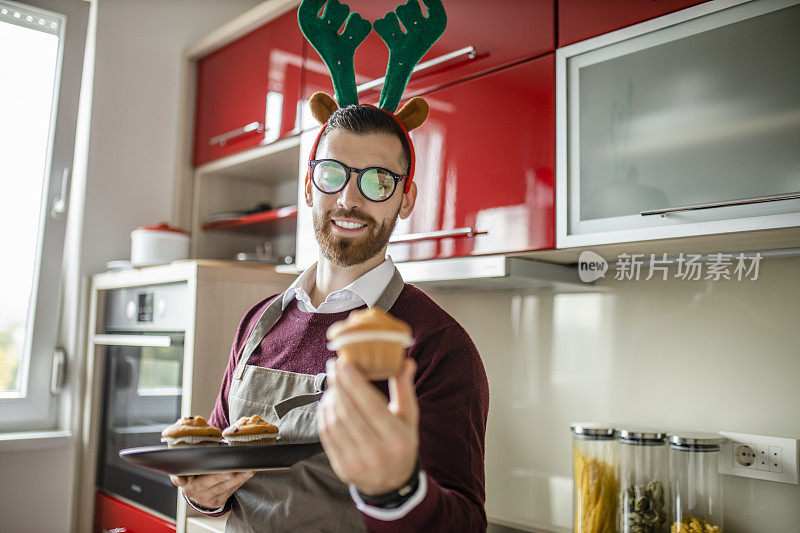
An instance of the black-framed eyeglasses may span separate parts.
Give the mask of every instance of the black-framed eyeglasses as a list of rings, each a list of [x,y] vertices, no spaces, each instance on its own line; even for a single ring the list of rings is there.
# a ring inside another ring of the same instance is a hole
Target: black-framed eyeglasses
[[[310,160],[309,164],[312,182],[317,189],[326,194],[336,194],[345,188],[351,173],[357,173],[357,185],[362,195],[369,200],[375,202],[382,202],[391,198],[395,191],[398,183],[408,177],[407,175],[400,175],[381,167],[370,167],[362,169],[351,168],[334,159]]]

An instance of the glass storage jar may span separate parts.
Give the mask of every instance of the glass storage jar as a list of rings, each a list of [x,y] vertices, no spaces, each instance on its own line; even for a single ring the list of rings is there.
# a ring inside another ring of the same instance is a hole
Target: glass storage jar
[[[665,442],[666,434],[658,431],[634,429],[618,429],[615,433],[619,446],[618,451],[619,477],[618,505],[618,531],[625,533],[665,533],[668,529],[668,494],[669,481],[668,458]]]
[[[724,438],[717,434],[707,433],[675,433],[668,436],[669,447],[670,495],[671,503],[670,513],[671,533],[721,533],[723,525],[723,501],[722,480],[717,468],[718,454]]]
[[[573,435],[574,499],[574,533],[614,533],[616,524],[616,495],[617,491],[614,431],[612,427],[593,424],[583,424],[575,423],[570,425]]]

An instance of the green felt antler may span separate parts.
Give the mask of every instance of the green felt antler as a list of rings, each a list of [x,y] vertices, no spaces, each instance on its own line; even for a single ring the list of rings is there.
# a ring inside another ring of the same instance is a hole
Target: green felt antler
[[[303,0],[298,10],[298,21],[302,33],[320,55],[331,73],[336,99],[340,107],[358,103],[354,66],[354,54],[356,49],[364,40],[371,31],[371,24],[357,13],[350,13],[350,7],[337,0]],[[318,15],[324,3],[326,5],[320,19]],[[339,30],[344,22],[344,30],[340,35]]]
[[[375,21],[373,25],[375,30],[388,47],[390,52],[387,71],[378,106],[392,113],[395,112],[410,78],[413,69],[425,54],[444,32],[448,20],[441,0],[422,0],[428,11],[428,17],[424,17],[417,0],[408,0],[405,4],[399,5],[394,12],[390,11],[382,18]],[[403,31],[398,23],[398,18],[406,31]]]

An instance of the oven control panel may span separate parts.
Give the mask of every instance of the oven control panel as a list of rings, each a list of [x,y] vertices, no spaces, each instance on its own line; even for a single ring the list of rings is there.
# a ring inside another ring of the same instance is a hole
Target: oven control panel
[[[173,283],[116,289],[107,291],[105,326],[107,330],[166,331],[181,331],[187,328],[191,313],[188,286],[186,282]]]

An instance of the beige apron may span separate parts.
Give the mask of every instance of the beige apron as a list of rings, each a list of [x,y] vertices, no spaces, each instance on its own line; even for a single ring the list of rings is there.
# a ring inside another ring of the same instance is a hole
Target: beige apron
[[[258,472],[235,492],[232,510],[226,525],[226,532],[354,532],[366,530],[360,514],[356,509],[346,485],[340,481],[332,469],[326,454],[322,452],[285,470]],[[244,416],[258,415],[281,428],[279,434],[282,441],[297,442],[319,441],[316,418],[318,403],[324,389],[325,374],[311,375],[247,365],[250,356],[281,316],[283,295],[278,295],[262,314],[248,339],[234,375],[228,396],[229,420],[233,422]],[[404,282],[396,269],[393,277],[374,306],[386,310],[390,309],[404,287]]]

